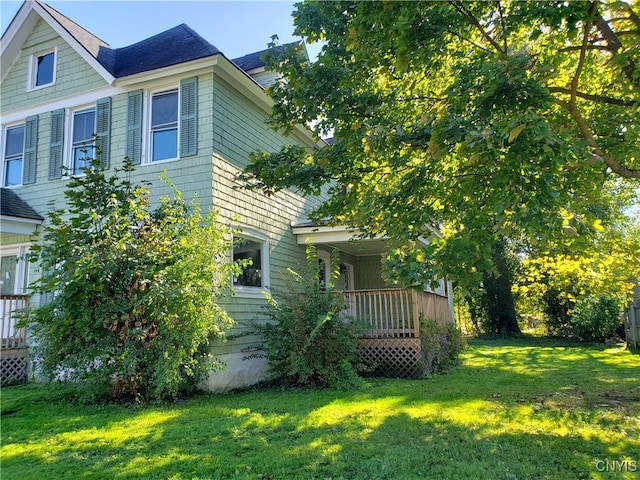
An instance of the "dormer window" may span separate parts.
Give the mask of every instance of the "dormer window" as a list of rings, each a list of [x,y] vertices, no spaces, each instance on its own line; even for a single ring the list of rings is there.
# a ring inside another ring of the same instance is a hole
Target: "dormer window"
[[[32,56],[30,76],[30,90],[41,88],[55,84],[56,66],[56,50],[55,49],[36,54]]]

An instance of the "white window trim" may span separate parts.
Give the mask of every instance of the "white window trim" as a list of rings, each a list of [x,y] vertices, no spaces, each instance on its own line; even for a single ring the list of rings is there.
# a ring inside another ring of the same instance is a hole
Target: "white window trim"
[[[177,161],[180,159],[180,116],[181,98],[182,94],[179,82],[165,85],[144,91],[143,96],[143,121],[141,165],[154,165]],[[152,159],[152,147],[151,136],[152,120],[151,116],[152,112],[152,101],[154,94],[176,90],[178,94],[177,125],[177,140],[176,157],[172,158],[154,161]]]
[[[427,293],[431,293],[439,296],[446,297],[448,296],[448,283],[445,277],[437,279],[438,285],[435,289],[431,287],[431,283],[426,283],[423,290]]]
[[[31,55],[29,63],[28,80],[27,91],[33,91],[52,86],[56,84],[58,56],[57,53],[57,47],[56,47],[38,52]],[[52,82],[37,86],[35,84],[37,77],[37,58],[51,53],[55,54],[54,55]]]
[[[354,289],[355,282],[354,281],[354,267],[351,263],[345,262],[339,262],[344,266],[346,273],[346,277],[345,290],[349,291],[353,291]]]
[[[87,110],[94,110],[94,131],[96,128],[96,107],[95,102],[71,108],[67,108],[65,112],[65,129],[63,151],[63,164],[67,173],[62,176],[64,177],[81,176],[85,174],[81,172],[74,175],[73,154],[73,137],[74,115],[77,113]],[[92,134],[96,134],[95,130]]]
[[[263,291],[270,292],[270,244],[268,236],[252,230],[243,229],[239,229],[238,233],[234,233],[232,239],[231,261],[233,261],[233,240],[237,237],[262,243],[261,253],[262,275],[262,287],[237,286],[233,284],[233,278],[231,281],[232,288],[235,292],[236,296],[251,298],[264,298]]]
[[[24,181],[24,143],[23,141],[22,162],[21,180],[19,184],[13,185],[5,185],[6,166],[5,161],[6,136],[9,129],[23,125],[26,127],[26,123],[23,119],[22,121],[10,123],[2,126],[0,133],[1,136],[0,141],[0,168],[2,169],[0,172],[0,185],[4,188],[10,189],[22,186]]]
[[[20,244],[18,245],[12,245],[7,247],[3,247],[1,254],[3,256],[17,256],[18,260],[16,272],[16,276],[13,287],[13,294],[27,294],[27,291],[23,289],[22,285],[28,285],[29,277],[29,267],[30,263],[26,257],[30,251],[30,244]]]
[[[331,254],[324,250],[317,250],[317,260],[324,260],[325,264],[325,270],[323,279],[318,279],[324,281],[325,289],[329,285],[331,278]]]

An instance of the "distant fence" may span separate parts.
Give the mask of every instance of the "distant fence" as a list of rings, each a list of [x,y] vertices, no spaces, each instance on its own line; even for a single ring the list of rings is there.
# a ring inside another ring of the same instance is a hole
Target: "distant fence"
[[[626,318],[625,319],[625,332],[627,344],[634,348],[640,348],[640,286],[637,286],[635,292],[634,301],[630,303]]]

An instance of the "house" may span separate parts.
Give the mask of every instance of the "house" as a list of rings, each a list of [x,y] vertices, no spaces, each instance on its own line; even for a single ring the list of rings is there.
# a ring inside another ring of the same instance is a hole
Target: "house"
[[[95,139],[105,169],[120,167],[126,156],[137,166],[132,181],[150,180],[152,202],[169,192],[159,177],[162,171],[188,199],[197,195],[204,211],[213,206],[220,212],[220,219],[239,229],[230,258],[252,258],[254,270],[233,279],[235,295],[225,300],[224,307],[240,325],[259,314],[265,301],[261,291],[282,288],[280,272],[304,262],[306,237],[319,246],[323,262],[329,262],[328,251],[335,247],[342,251],[344,290],[363,292],[350,294],[354,313],[379,317],[380,336],[415,337],[418,314],[436,314],[436,303],[450,322],[450,291],[408,294],[401,300],[397,292],[385,293],[380,275],[380,256],[384,249],[383,239],[359,244],[351,241],[352,232],[339,228],[327,237],[324,230],[305,224],[308,213],[320,199],[306,198],[293,191],[284,191],[270,197],[237,188],[236,177],[256,149],[275,151],[292,141],[309,149],[321,146],[302,125],[286,138],[264,124],[273,104],[263,89],[278,76],[266,70],[258,52],[233,60],[184,24],[124,48],[115,49],[40,0],[26,0],[2,37],[0,64],[0,107],[2,170],[2,223],[0,227],[3,285],[3,359],[10,347],[22,348],[29,343],[23,332],[10,325],[13,298],[25,302],[26,285],[40,274],[37,266],[24,261],[37,230],[44,223],[50,201],[62,202],[68,172],[75,175],[84,165],[79,151]],[[214,346],[214,353],[228,365],[224,371],[211,373],[206,385],[212,390],[223,390],[253,383],[265,377],[266,363],[258,359],[246,360],[245,346],[254,343],[252,338],[238,339]],[[406,325],[390,327],[390,317],[401,318]]]

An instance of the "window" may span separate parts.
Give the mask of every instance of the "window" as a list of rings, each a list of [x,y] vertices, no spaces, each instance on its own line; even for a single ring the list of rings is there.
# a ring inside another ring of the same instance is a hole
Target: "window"
[[[236,236],[233,240],[233,261],[246,261],[246,265],[241,269],[241,273],[233,278],[233,285],[241,290],[254,288],[257,289],[268,288],[268,278],[269,272],[268,265],[269,261],[268,257],[269,249],[268,243],[265,238],[260,238],[245,236]]]
[[[331,256],[328,252],[321,250],[317,250],[318,272],[318,278],[320,285],[321,290],[326,290],[327,286],[328,286],[331,279]]]
[[[53,50],[33,55],[30,76],[30,90],[55,84],[56,64],[56,50]]]
[[[25,125],[18,125],[7,129],[5,137],[4,166],[4,177],[3,186],[21,185],[22,181],[22,169],[23,161],[24,141]]]
[[[138,90],[127,93],[127,106],[125,148],[126,155],[134,165],[145,164],[161,161],[173,160],[198,154],[198,77],[191,77],[180,81],[179,87],[166,87],[152,91]]]
[[[80,106],[74,109],[61,108],[50,113],[50,126],[48,176],[49,181],[62,178],[64,172],[72,175],[81,174],[83,168],[89,167],[93,159],[100,159],[100,168],[109,169],[111,126],[111,97],[105,97],[97,100],[95,104]],[[27,118],[27,138],[29,131],[29,123]]]
[[[178,157],[178,89],[153,94],[151,104],[151,161],[156,161],[174,159]]]
[[[434,289],[431,284],[425,284],[424,291],[430,293],[434,293],[441,296],[447,296],[447,281],[445,278],[441,278],[436,281],[437,285]]]
[[[69,169],[73,174],[82,174],[82,168],[88,168],[95,155],[94,139],[95,129],[95,109],[91,108],[74,112],[72,119],[72,127],[71,162]]]
[[[24,294],[27,292],[28,280],[28,247],[23,246],[17,247],[7,247],[0,258],[0,293],[5,294]]]

